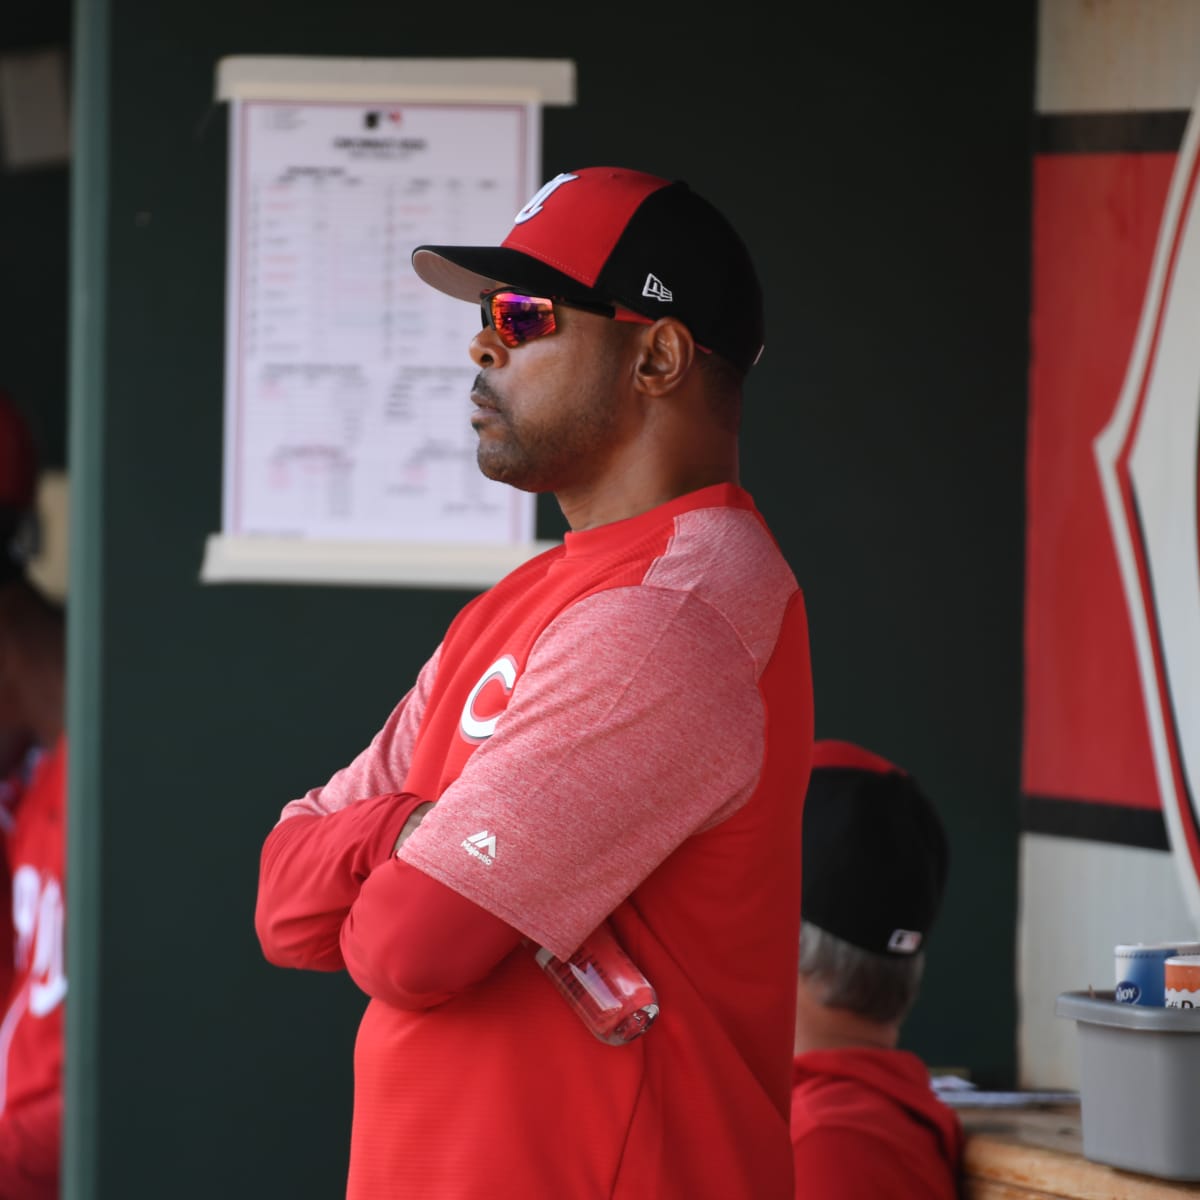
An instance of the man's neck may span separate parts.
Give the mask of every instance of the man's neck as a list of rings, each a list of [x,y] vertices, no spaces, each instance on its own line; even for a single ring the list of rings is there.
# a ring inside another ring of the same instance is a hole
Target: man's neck
[[[725,483],[737,485],[739,481],[736,463],[720,462],[707,464],[695,463],[667,475],[659,473],[653,477],[640,476],[636,470],[631,472],[618,484],[603,488],[592,487],[579,491],[559,491],[554,494],[571,530],[578,532],[638,516],[672,500],[713,485]]]
[[[811,1051],[850,1048],[894,1049],[899,1044],[900,1022],[885,1023],[874,1021],[848,1010],[823,1006],[810,994],[806,993],[802,983],[795,1028],[794,1053],[799,1054]]]

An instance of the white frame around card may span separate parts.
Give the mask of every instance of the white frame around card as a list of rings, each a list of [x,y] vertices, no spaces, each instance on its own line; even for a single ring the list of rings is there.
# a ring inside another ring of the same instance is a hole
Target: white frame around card
[[[237,56],[219,61],[215,94],[237,114],[243,101],[317,106],[327,104],[534,105],[574,103],[575,93],[574,63],[564,60],[465,59],[341,59]],[[200,576],[205,583],[251,582],[484,588],[491,585],[516,566],[555,543],[525,537],[518,541],[454,542],[300,536],[273,537],[232,530],[224,517],[222,531],[208,536]],[[227,437],[224,466],[230,470],[230,452]],[[540,177],[540,162],[534,163],[533,181]],[[540,159],[540,129],[533,155]],[[231,214],[238,199],[230,195]],[[526,524],[532,525],[532,507]]]

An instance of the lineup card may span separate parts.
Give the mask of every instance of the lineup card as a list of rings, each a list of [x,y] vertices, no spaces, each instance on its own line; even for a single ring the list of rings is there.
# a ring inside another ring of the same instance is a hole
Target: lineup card
[[[443,295],[417,279],[410,262],[412,249],[422,243],[498,244],[537,183],[541,147],[536,103],[389,103],[235,100],[231,107],[227,281],[223,532],[234,537],[513,545],[533,541],[535,497],[484,478],[476,464],[469,392],[476,370],[466,350],[480,318],[470,305]]]

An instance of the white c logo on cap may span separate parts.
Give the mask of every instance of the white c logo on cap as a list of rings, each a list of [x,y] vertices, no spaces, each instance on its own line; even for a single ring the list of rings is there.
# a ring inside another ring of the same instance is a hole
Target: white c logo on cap
[[[514,224],[523,224],[541,211],[545,200],[564,183],[579,179],[578,175],[567,173],[561,173],[545,184],[526,204],[516,215],[514,219]]]

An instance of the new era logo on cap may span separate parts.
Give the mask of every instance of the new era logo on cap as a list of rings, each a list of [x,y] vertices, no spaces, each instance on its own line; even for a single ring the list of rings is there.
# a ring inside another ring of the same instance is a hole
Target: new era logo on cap
[[[642,288],[642,295],[663,302],[670,302],[673,298],[673,293],[652,273],[647,276]]]

